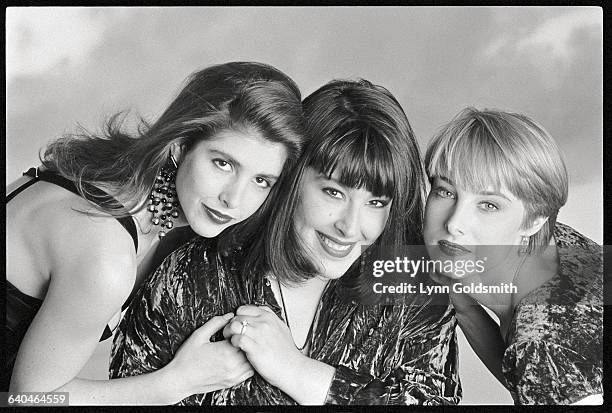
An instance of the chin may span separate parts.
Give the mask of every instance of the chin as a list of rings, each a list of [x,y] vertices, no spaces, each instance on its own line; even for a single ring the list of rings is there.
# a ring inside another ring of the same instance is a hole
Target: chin
[[[334,263],[334,265],[327,266],[328,270],[322,272],[323,276],[329,279],[337,279],[341,278],[356,260],[357,258],[347,263],[343,264]]]
[[[207,225],[201,225],[203,226],[196,227],[192,226],[192,229],[199,235],[205,238],[213,238],[219,235],[226,227],[220,228],[211,228],[211,226]]]

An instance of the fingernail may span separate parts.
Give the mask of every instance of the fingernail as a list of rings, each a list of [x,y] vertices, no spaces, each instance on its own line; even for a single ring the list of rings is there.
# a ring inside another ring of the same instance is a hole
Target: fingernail
[[[228,320],[234,317],[234,313],[232,312],[230,312],[223,315],[224,320],[225,319]]]

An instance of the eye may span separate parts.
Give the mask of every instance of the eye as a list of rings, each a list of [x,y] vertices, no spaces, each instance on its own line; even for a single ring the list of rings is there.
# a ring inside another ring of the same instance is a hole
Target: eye
[[[446,188],[442,187],[438,187],[434,189],[434,192],[437,197],[449,199],[455,199],[455,194],[451,191]]]
[[[264,178],[260,177],[257,177],[253,180],[255,180],[256,185],[262,188],[270,188],[272,185],[270,181]]]
[[[480,205],[481,209],[487,212],[493,212],[499,210],[498,206],[490,202],[484,201],[486,202],[481,202]]]
[[[230,163],[222,159],[213,159],[212,162],[220,169],[224,171],[229,172],[232,170],[232,167]]]
[[[389,204],[390,200],[386,200],[377,199],[373,200],[370,200],[368,204],[376,208],[383,208]]]
[[[333,198],[340,199],[344,199],[344,196],[342,192],[336,189],[327,187],[322,189],[326,194]]]

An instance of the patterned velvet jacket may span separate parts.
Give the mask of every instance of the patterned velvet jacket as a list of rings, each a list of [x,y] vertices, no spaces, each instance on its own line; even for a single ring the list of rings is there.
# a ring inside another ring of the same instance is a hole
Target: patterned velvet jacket
[[[454,310],[448,305],[448,296],[439,302],[421,298],[419,302],[411,301],[411,295],[406,293],[404,301],[386,305],[363,305],[343,298],[338,280],[330,282],[321,299],[310,344],[309,357],[337,368],[326,398],[326,404],[412,404],[433,405],[458,403],[462,394],[458,376]],[[243,275],[240,250],[225,255],[218,253],[214,240],[196,238],[170,255],[139,291],[119,328],[114,340],[110,370],[111,378],[139,375],[159,369],[167,364],[187,337],[212,317],[232,311],[242,304],[268,305],[282,318],[280,308],[263,274]],[[293,400],[279,389],[271,385],[257,374],[234,387],[205,394],[193,395],[181,401],[182,405],[279,405],[296,404]]]
[[[562,224],[557,224],[554,232],[559,256],[559,270],[557,275],[525,296],[517,306],[506,339],[507,346],[502,366],[507,386],[516,404],[570,404],[592,394],[603,393],[602,383],[603,369],[603,259],[602,248],[570,227]]]

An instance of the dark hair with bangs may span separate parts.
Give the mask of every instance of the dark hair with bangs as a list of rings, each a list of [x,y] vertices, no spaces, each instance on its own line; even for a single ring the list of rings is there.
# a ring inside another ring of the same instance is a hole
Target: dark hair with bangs
[[[309,257],[294,227],[294,217],[299,201],[299,193],[304,172],[309,166],[329,177],[337,170],[340,183],[351,188],[364,188],[376,196],[387,196],[393,200],[386,226],[374,245],[391,245],[422,244],[422,224],[425,193],[425,173],[415,136],[403,110],[398,102],[388,90],[364,80],[355,81],[335,80],[319,88],[302,102],[310,141],[296,167],[284,182],[278,184],[280,191],[264,231],[259,234],[246,265],[250,269],[270,270],[284,283],[299,283],[316,275],[316,268]],[[353,271],[341,278],[346,287],[358,290],[361,277]]]

